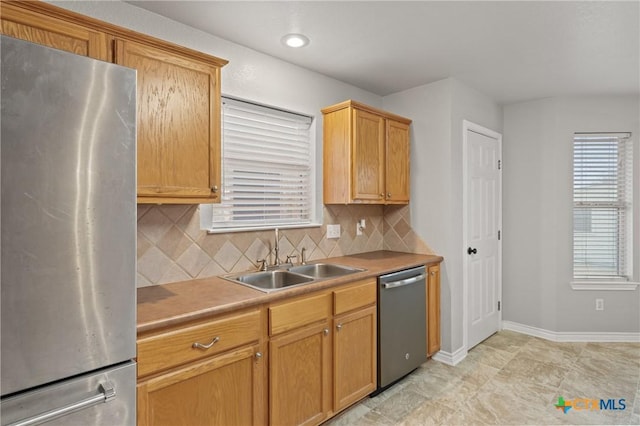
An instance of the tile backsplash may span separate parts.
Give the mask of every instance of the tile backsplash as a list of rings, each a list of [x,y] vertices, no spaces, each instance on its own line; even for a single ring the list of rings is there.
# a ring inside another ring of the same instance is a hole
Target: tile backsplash
[[[213,276],[255,269],[257,259],[265,258],[272,264],[274,231],[259,231],[210,234],[200,228],[199,205],[144,205],[140,204],[137,210],[137,257],[138,287]],[[301,249],[305,247],[307,260],[316,260],[378,250],[388,250],[429,254],[434,252],[412,231],[408,206],[344,205],[326,205],[324,209],[324,222],[321,227],[281,230],[279,237],[280,258],[283,262],[287,255],[300,255]],[[341,236],[337,239],[326,239],[326,224],[341,224]],[[365,218],[366,226],[361,235],[356,236],[356,221]]]

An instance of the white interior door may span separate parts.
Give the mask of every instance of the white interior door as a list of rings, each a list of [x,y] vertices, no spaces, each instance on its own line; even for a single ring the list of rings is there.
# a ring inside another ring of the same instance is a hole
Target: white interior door
[[[499,307],[501,296],[501,135],[465,121],[465,161],[466,173],[464,193],[465,201],[464,215],[465,257],[466,321],[467,349],[471,348],[499,330],[501,317]]]

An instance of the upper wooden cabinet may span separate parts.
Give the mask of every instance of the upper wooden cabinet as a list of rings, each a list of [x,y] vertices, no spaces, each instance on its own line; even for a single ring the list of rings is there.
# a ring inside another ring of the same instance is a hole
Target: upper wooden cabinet
[[[56,16],[54,9],[50,15],[42,13],[50,8],[45,7],[41,12],[39,2],[29,2],[33,4],[2,2],[1,4],[1,28],[2,34],[80,55],[107,61],[111,60],[109,38],[103,31],[92,28],[80,22],[71,22]],[[25,5],[31,8],[25,9]]]
[[[115,43],[115,62],[137,70],[137,96],[138,130],[137,134],[138,202],[161,202],[184,203],[219,201],[220,173],[220,66],[211,62],[200,60],[133,41],[117,39]]]
[[[409,127],[411,120],[350,100],[323,109],[323,134],[324,204],[348,204],[352,203],[373,204],[407,204],[409,199]]]
[[[78,54],[117,63],[137,70],[137,165],[138,203],[170,203],[179,204],[212,203],[220,201],[220,142],[220,71],[227,61],[69,11],[43,2],[2,0],[1,5],[1,29],[4,34]]]

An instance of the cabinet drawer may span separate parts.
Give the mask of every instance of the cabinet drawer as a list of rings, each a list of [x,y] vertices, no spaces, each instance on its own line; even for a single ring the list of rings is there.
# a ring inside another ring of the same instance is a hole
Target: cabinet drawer
[[[269,334],[273,335],[297,328],[308,324],[328,318],[331,314],[331,300],[330,293],[325,293],[309,296],[269,307]]]
[[[215,320],[206,323],[178,329],[157,335],[139,339],[137,345],[138,377],[142,377],[151,373],[196,360],[240,346],[241,345],[260,340],[261,319],[259,309],[249,312]],[[209,349],[192,347],[196,342],[204,345],[208,345],[214,342]]]
[[[354,284],[346,288],[336,290],[333,292],[334,308],[334,315],[338,315],[358,308],[373,304],[375,304],[377,296],[376,291],[377,280],[373,279],[367,279]]]

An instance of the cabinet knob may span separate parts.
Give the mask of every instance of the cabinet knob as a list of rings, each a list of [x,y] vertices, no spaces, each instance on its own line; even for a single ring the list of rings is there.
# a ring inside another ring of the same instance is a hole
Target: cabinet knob
[[[380,198],[384,198],[384,193],[381,193],[379,194]]]
[[[336,327],[337,331],[340,331],[342,328],[342,324],[337,324]]]
[[[215,185],[211,188],[211,192],[213,193],[217,193],[218,191],[218,187],[219,186]]]
[[[391,198],[391,193],[387,193],[387,198]]]
[[[329,334],[329,330],[330,329],[326,328],[323,330],[323,334],[326,336],[330,335]]]
[[[261,359],[263,355],[262,354],[261,352],[256,352],[255,357],[257,360]]]

